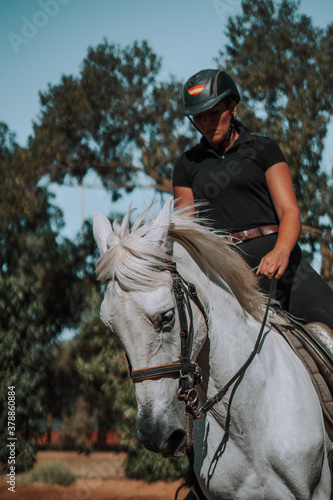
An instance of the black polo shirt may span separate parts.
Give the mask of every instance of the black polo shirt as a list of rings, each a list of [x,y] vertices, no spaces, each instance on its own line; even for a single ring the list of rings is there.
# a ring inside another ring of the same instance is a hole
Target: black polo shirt
[[[239,131],[240,135],[231,148],[220,157],[212,148],[204,137],[197,146],[182,154],[176,163],[173,173],[173,186],[192,188],[195,200],[208,202],[210,207],[208,215],[216,228],[233,232],[269,224],[278,224],[279,221],[269,194],[265,176],[265,172],[272,166],[280,162],[287,162],[279,147],[272,138],[249,133],[242,126]]]

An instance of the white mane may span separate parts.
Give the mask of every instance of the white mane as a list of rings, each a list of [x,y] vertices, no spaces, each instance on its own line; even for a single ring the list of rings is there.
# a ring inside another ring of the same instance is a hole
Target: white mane
[[[257,319],[261,319],[264,305],[264,298],[259,291],[257,278],[239,254],[228,241],[227,237],[209,228],[206,222],[189,216],[180,208],[176,208],[171,213],[168,231],[168,239],[172,242],[176,242],[184,248],[207,276],[215,275],[221,277],[230,288],[243,308]],[[157,287],[169,281],[170,262],[176,259],[168,254],[167,249],[159,248],[143,237],[149,232],[152,221],[144,222],[149,213],[149,208],[134,222],[133,226],[130,225],[130,211],[121,221],[118,217],[113,223],[113,231],[107,244],[108,249],[97,262],[96,270],[100,281],[104,283],[110,280],[116,280],[124,290],[145,290],[149,287]]]

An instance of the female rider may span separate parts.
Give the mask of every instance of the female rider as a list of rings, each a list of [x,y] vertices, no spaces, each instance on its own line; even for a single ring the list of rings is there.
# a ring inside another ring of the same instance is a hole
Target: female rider
[[[233,241],[238,245],[248,263],[262,277],[261,286],[268,292],[271,278],[276,277],[275,297],[285,309],[295,316],[308,322],[319,321],[333,329],[333,291],[307,262],[297,242],[301,231],[301,219],[290,172],[286,159],[278,146],[271,138],[253,134],[234,118],[240,97],[236,84],[229,75],[222,70],[208,69],[200,71],[189,78],[183,87],[182,99],[182,111],[192,122],[202,135],[201,142],[190,150],[183,153],[176,163],[173,174],[173,189],[176,206],[191,205],[196,201],[206,201],[210,207],[209,216],[216,228],[231,233]]]

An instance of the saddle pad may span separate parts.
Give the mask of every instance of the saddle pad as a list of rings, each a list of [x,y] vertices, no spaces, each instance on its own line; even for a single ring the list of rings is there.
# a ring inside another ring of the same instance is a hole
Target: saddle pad
[[[332,440],[333,434],[333,370],[332,357],[331,353],[327,351],[326,347],[320,344],[316,334],[316,329],[321,329],[321,324],[314,324],[314,329],[311,324],[304,326],[300,324],[295,324],[291,323],[285,325],[277,324],[272,325],[285,339],[296,354],[302,361],[310,375],[318,396],[324,416],[326,430]],[[323,324],[323,328],[326,328]]]

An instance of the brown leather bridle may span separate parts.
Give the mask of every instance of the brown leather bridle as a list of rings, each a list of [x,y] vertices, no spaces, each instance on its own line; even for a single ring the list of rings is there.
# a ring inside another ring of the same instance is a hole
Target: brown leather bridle
[[[197,365],[191,358],[194,333],[192,308],[191,300],[198,308],[203,316],[208,329],[208,318],[204,308],[199,298],[195,287],[192,283],[188,282],[178,273],[175,263],[170,263],[171,269],[170,270],[173,281],[173,290],[176,302],[180,326],[180,336],[181,344],[180,361],[176,361],[169,364],[160,365],[136,370],[130,370],[130,375],[134,383],[156,378],[178,376],[180,387],[178,397],[186,402],[186,409],[192,413],[190,408],[195,406],[198,398],[196,389],[193,387],[201,383],[201,376]],[[190,380],[192,374],[192,384]]]

